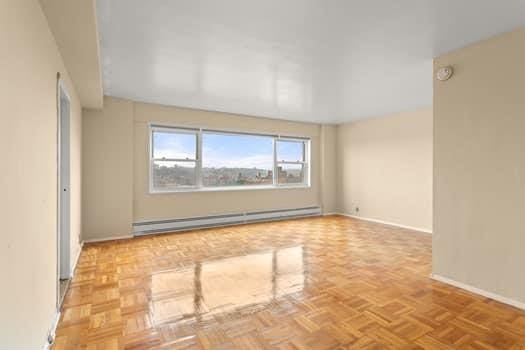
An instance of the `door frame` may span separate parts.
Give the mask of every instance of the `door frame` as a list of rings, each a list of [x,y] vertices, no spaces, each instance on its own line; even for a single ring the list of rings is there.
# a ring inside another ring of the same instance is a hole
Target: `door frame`
[[[70,135],[71,109],[71,100],[65,82],[60,78],[60,74],[57,74],[57,256],[57,309],[60,309],[61,300],[63,296],[60,295],[60,281],[71,277],[71,252],[70,244],[71,240],[70,223]]]

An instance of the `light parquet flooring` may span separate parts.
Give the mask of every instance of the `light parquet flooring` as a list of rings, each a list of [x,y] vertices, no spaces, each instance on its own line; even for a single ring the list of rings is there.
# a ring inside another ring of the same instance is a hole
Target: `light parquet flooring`
[[[431,235],[343,217],[333,216],[201,230],[85,245],[77,269],[65,299],[54,346],[54,350],[69,349],[373,349],[525,349],[525,313],[486,298],[431,280]]]

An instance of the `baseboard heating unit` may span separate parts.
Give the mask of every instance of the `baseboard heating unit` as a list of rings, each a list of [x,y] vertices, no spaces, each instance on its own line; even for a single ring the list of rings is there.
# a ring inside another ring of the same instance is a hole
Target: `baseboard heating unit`
[[[257,222],[271,221],[312,216],[321,216],[321,211],[320,207],[308,207],[302,208],[252,212],[198,217],[178,219],[150,221],[144,221],[133,223],[133,234],[137,236],[154,233],[182,231],[203,228],[215,227]]]

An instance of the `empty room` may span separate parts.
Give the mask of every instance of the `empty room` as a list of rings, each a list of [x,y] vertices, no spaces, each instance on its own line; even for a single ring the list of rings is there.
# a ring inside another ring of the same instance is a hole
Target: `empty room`
[[[264,0],[0,0],[0,157],[1,269],[0,348],[8,350],[235,349],[525,349],[525,52],[525,2],[521,0]]]

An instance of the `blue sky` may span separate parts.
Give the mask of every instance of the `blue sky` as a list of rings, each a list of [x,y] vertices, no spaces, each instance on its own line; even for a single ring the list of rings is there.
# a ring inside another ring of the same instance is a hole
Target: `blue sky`
[[[205,133],[203,136],[203,167],[236,167],[251,168],[255,167],[270,170],[273,168],[273,151],[272,138],[263,136],[241,135],[209,134]],[[194,159],[196,150],[195,134],[167,133],[155,132],[153,141],[154,143],[154,158],[187,158]],[[296,161],[301,160],[302,150],[302,143],[294,142],[277,142],[278,160]]]
[[[196,154],[196,140],[194,134],[172,133],[154,132],[153,144],[154,146],[154,158],[172,158],[183,159],[187,158],[194,159]]]
[[[203,167],[230,167],[257,168],[269,170],[273,168],[273,149],[272,138],[243,135],[205,134],[203,134]]]

